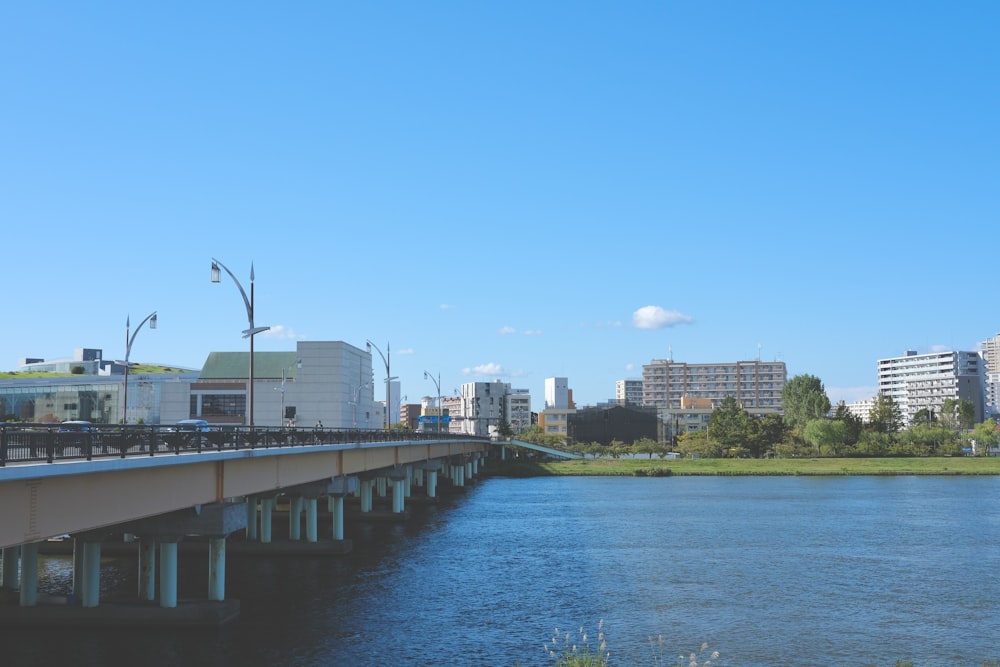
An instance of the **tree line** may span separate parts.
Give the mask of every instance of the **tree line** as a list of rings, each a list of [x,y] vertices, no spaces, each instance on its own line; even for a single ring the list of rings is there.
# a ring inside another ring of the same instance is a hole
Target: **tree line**
[[[881,394],[875,398],[867,420],[856,416],[841,401],[831,413],[831,403],[819,378],[810,375],[792,377],[782,390],[784,414],[751,415],[734,397],[726,397],[711,413],[707,429],[679,434],[674,443],[660,442],[647,438],[631,443],[613,441],[610,446],[587,442],[568,446],[562,437],[544,433],[536,426],[517,436],[522,440],[592,455],[617,457],[628,454],[645,454],[662,457],[673,451],[685,456],[747,458],[826,456],[955,456],[969,454],[984,456],[1000,444],[1000,427],[992,418],[974,425],[974,406],[967,400],[945,399],[940,411],[922,410],[916,413],[912,424],[906,424],[900,407],[890,396]]]

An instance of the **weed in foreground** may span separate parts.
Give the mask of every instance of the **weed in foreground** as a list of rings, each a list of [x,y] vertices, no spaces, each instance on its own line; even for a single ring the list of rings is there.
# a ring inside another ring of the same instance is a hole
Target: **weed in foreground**
[[[606,641],[604,636],[603,619],[598,623],[597,645],[592,645],[583,627],[579,629],[577,637],[573,637],[570,632],[561,633],[557,627],[551,642],[543,645],[544,650],[554,661],[555,667],[609,667],[610,653],[607,649]]]

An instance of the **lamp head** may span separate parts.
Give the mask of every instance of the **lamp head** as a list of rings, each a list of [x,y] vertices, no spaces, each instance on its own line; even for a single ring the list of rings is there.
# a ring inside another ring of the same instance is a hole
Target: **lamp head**
[[[152,329],[156,329],[157,327],[157,314],[154,313],[150,319],[149,322],[149,328]]]
[[[211,268],[211,283],[217,283],[221,282],[221,271],[216,261],[212,261]]]

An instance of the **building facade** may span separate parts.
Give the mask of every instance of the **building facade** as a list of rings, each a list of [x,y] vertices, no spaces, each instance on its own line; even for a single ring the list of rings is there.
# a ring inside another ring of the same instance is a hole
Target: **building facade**
[[[991,417],[1000,416],[1000,332],[992,338],[986,340],[979,344],[980,353],[985,365],[984,409],[985,415]]]
[[[654,360],[643,368],[642,391],[642,404],[664,410],[680,410],[684,398],[706,399],[717,405],[726,397],[732,396],[748,411],[754,413],[780,413],[782,409],[782,390],[787,381],[787,371],[784,362],[745,361],[704,364],[693,364],[668,360]]]
[[[635,406],[639,406],[643,405],[643,383],[641,379],[616,380],[615,391],[615,399],[618,404]]]
[[[899,408],[907,425],[913,424],[916,413],[925,410],[940,413],[944,401],[949,399],[970,401],[973,405],[975,422],[982,422],[984,414],[984,365],[978,352],[955,351],[919,354],[909,349],[903,356],[878,360],[878,388],[881,395],[890,397]]]

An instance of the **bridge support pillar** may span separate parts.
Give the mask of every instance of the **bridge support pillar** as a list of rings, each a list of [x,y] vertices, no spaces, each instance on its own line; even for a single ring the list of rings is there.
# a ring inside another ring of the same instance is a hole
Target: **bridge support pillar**
[[[386,497],[387,493],[387,477],[381,476],[376,479],[378,497],[382,498]]]
[[[226,539],[223,537],[214,537],[209,539],[208,599],[211,601],[223,601],[225,598],[225,569]]]
[[[177,556],[178,546],[176,541],[160,542],[160,608],[177,608]]]
[[[403,513],[405,504],[404,497],[404,480],[393,481],[392,506],[394,513]]]
[[[437,480],[438,470],[429,470],[427,473],[426,493],[429,498],[435,498],[436,496]]]
[[[305,509],[306,531],[306,541],[312,543],[318,542],[317,516],[318,518],[317,498],[304,498]]]
[[[292,496],[289,500],[288,512],[289,528],[289,540],[298,542],[301,538],[301,518],[303,503],[303,498],[300,496]]]
[[[20,551],[20,547],[16,546],[2,549],[3,566],[1,587],[5,589],[12,590],[16,589],[18,585]]]
[[[260,539],[261,543],[269,544],[272,540],[272,518],[275,501],[275,498],[263,498],[261,501],[261,531]]]
[[[81,605],[86,608],[98,607],[100,600],[100,569],[101,543],[97,541],[85,541],[83,544]]]
[[[424,471],[422,468],[418,467],[414,469],[413,480],[413,484],[419,487],[423,487],[425,478]]]
[[[23,607],[35,607],[38,602],[38,543],[33,543],[20,545],[20,570],[19,585],[20,589],[19,604]]]
[[[258,537],[258,499],[251,496],[246,499],[247,518],[246,539],[249,541],[257,541]]]
[[[464,479],[471,481],[474,478],[473,473],[474,466],[472,461],[467,461],[464,467]]]
[[[344,540],[344,497],[340,495],[335,496],[330,496],[330,506],[332,521],[332,537],[336,540]]]
[[[360,497],[361,512],[366,513],[371,512],[373,508],[373,501],[372,494],[373,480],[362,480],[360,484]]]
[[[144,536],[140,538],[138,590],[138,596],[140,600],[149,601],[155,600],[156,572],[156,540],[150,537]]]

